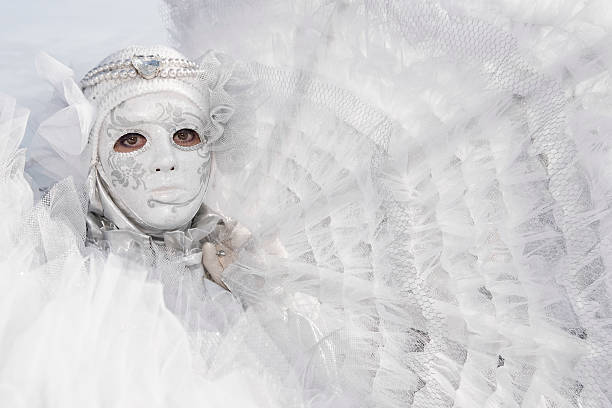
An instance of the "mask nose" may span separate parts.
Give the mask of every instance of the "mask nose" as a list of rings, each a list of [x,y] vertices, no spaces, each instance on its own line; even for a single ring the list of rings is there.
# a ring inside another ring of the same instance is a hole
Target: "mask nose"
[[[165,164],[160,165],[160,166],[155,168],[156,173],[157,172],[164,171],[174,171],[175,169],[175,167],[173,166],[170,167],[164,163]]]
[[[177,168],[177,162],[172,147],[169,142],[162,142],[155,150],[155,155],[152,161],[151,160],[150,168],[153,173],[167,173],[175,171]]]

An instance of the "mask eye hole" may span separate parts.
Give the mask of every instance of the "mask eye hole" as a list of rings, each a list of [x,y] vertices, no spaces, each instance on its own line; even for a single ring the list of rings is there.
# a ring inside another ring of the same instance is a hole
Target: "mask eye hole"
[[[173,142],[180,146],[187,147],[193,146],[199,144],[201,141],[199,134],[194,130],[185,128],[186,129],[181,129],[175,132],[173,136]]]
[[[141,148],[146,144],[147,140],[143,135],[136,133],[128,133],[118,138],[114,145],[114,151],[124,153],[135,151]]]

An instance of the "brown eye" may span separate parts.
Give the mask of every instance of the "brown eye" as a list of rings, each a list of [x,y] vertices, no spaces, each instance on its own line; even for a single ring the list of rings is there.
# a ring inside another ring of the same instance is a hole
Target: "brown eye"
[[[141,148],[146,144],[147,140],[143,135],[136,133],[128,133],[118,138],[114,145],[114,150],[118,152],[129,152],[137,150]]]
[[[189,129],[181,129],[174,133],[173,138],[174,143],[178,145],[187,147],[192,146],[199,144],[201,140],[198,134],[195,130]]]

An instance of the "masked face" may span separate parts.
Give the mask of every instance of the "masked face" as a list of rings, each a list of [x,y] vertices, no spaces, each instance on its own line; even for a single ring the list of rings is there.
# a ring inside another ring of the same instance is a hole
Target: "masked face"
[[[202,204],[211,170],[211,153],[205,137],[208,121],[208,112],[204,112],[188,99],[180,94],[169,92],[159,92],[132,98],[115,107],[103,121],[98,141],[99,173],[112,199],[129,218],[145,230],[166,231],[181,229],[188,225]]]

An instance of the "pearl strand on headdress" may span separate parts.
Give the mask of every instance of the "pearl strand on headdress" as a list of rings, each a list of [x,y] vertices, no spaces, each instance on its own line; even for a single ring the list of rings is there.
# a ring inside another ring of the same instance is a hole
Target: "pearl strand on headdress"
[[[81,87],[84,88],[96,85],[103,81],[110,80],[134,78],[140,75],[134,64],[133,59],[125,59],[123,60],[115,61],[95,67],[87,73],[81,81]],[[176,58],[159,58],[160,68],[154,77],[170,78],[187,77],[197,77],[200,71],[196,63],[186,59]]]

